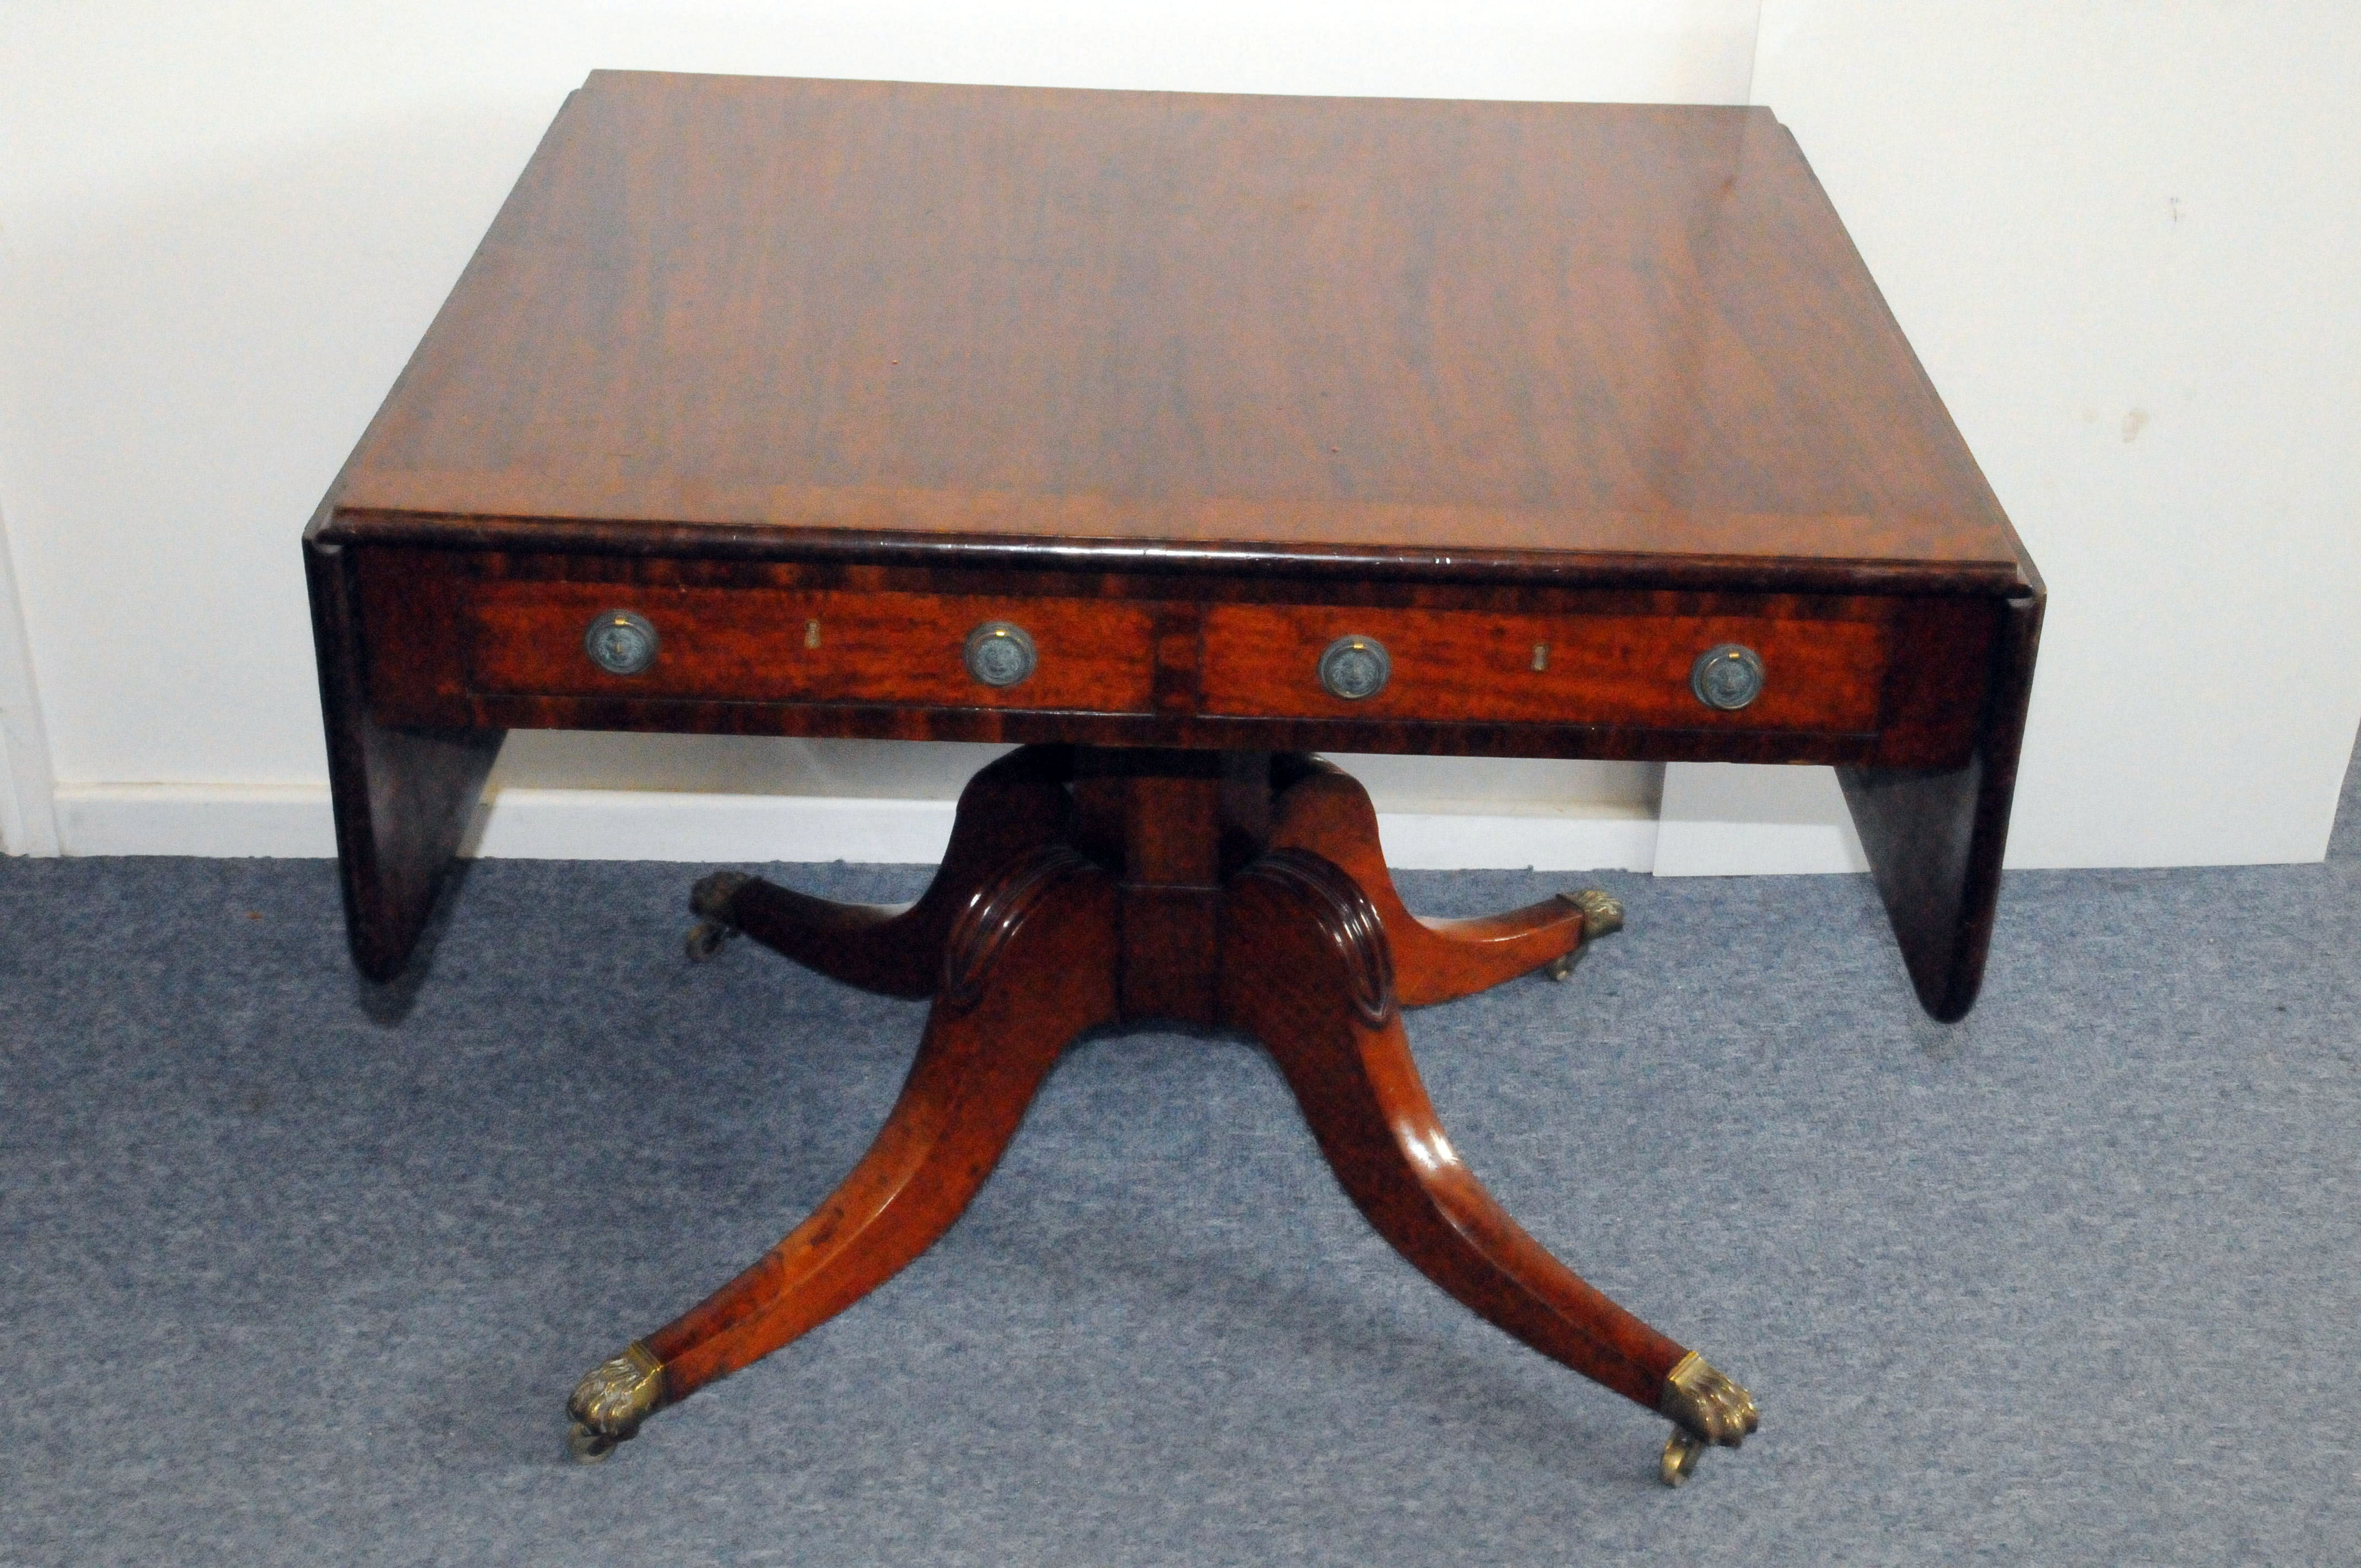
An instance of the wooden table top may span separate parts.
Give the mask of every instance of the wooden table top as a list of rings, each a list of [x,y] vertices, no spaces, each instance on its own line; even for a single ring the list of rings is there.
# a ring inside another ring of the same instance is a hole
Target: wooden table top
[[[1320,557],[1574,580],[1633,573],[1709,586],[1784,565],[1798,586],[1899,573],[1916,587],[2004,593],[2031,575],[2008,524],[1791,137],[1764,109],[1255,96],[951,86],[598,71],[569,100],[346,471],[335,507],[346,528],[415,538],[471,530],[558,537],[587,524],[675,525],[673,536],[915,555],[993,539],[1168,565]]]

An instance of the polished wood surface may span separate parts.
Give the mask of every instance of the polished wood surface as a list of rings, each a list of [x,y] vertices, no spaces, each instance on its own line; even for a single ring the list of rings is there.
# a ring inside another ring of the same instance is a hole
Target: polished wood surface
[[[350,951],[358,970],[372,981],[390,981],[404,968],[415,948],[503,740],[501,730],[461,723],[449,728],[381,722],[366,690],[368,626],[359,613],[361,598],[351,554],[313,535],[306,538],[305,565],[312,609]],[[402,601],[397,616],[429,607],[414,598]],[[382,616],[373,623],[379,638],[389,636]]]
[[[1640,727],[1866,734],[1877,729],[1887,658],[1885,627],[1873,620],[1785,621],[1764,615],[1547,616],[1326,606],[1224,605],[1205,615],[1203,684],[1205,710],[1216,714],[1534,723],[1577,712],[1598,722]],[[1740,713],[1703,706],[1689,688],[1692,665],[1707,651],[1730,642],[1752,646],[1773,672],[1763,696]],[[1384,691],[1349,702],[1323,689],[1314,674],[1323,650],[1347,634],[1371,637],[1389,651],[1393,674]]]
[[[1369,902],[1387,933],[1397,999],[1403,1007],[1422,1007],[1476,993],[1575,952],[1584,938],[1584,914],[1565,900],[1554,899],[1491,916],[1424,920],[1411,915],[1396,890],[1382,856],[1376,816],[1366,793],[1356,782],[1324,762],[1292,758],[1283,763],[1274,842],[1314,853],[1340,869]]]
[[[2044,608],[2037,591],[2004,602],[1982,685],[1984,710],[1965,765],[1927,769],[1840,767],[1836,772],[1917,993],[1931,1016],[1950,1023],[1967,1015],[1980,992],[1997,907],[2009,815]],[[1952,677],[1960,687],[1970,685],[1969,671]]]
[[[2021,556],[2010,530],[1789,135],[1764,109],[1266,97],[599,73],[570,98],[363,444],[338,496],[341,524],[357,534],[409,519],[513,520],[512,544],[551,521],[590,520],[790,536],[811,549],[876,540],[917,554],[989,538],[1092,551],[1389,554],[1439,566],[1458,552],[1563,572],[1633,557],[1746,573],[1768,561],[1906,565],[1953,587],[2015,580]]]
[[[1238,877],[1225,909],[1223,1016],[1268,1044],[1339,1183],[1374,1228],[1448,1294],[1529,1345],[1648,1409],[1657,1408],[1665,1376],[1686,1352],[1588,1285],[1510,1220],[1465,1165],[1445,1135],[1416,1071],[1387,977],[1386,929],[1357,884],[1317,854],[1291,861],[1283,844]],[[1356,951],[1364,932],[1371,952]]]
[[[972,892],[1002,868],[1035,850],[1064,840],[1073,811],[1065,783],[1071,767],[1060,748],[1034,748],[1011,754],[981,771],[963,790],[950,839],[935,879],[923,897],[906,906],[853,905],[817,899],[756,878],[738,883],[708,913],[718,921],[825,975],[873,992],[915,998],[933,995],[940,984],[943,955],[952,927]]]
[[[547,728],[1035,742],[973,781],[936,884],[908,908],[852,909],[745,879],[706,883],[707,914],[825,974],[934,1004],[910,1081],[872,1151],[817,1212],[725,1289],[587,1378],[573,1406],[593,1453],[630,1434],[649,1409],[757,1358],[861,1298],[956,1223],[1072,1034],[1131,1019],[1245,1030],[1269,1047],[1345,1192],[1439,1286],[1523,1342],[1670,1417],[1690,1440],[1736,1442],[1755,1419],[1745,1394],[1580,1280],[1504,1215],[1449,1147],[1410,1058],[1400,1010],[1463,996],[1580,950],[1584,913],[1557,900],[1477,921],[1419,921],[1390,885],[1367,797],[1310,750],[1836,764],[1921,1002],[1946,1019],[1972,1004],[1985,959],[2044,599],[2037,577],[1789,135],[1764,110],[1189,95],[598,72],[571,98],[304,536],[353,955],[379,979],[407,962],[505,729]],[[986,685],[961,660],[984,621],[1023,627],[1038,660],[1015,685]],[[1319,656],[1345,634],[1385,644],[1389,684],[1349,699],[1323,686]],[[1725,711],[1691,685],[1698,657],[1727,643],[1754,652],[1761,694]],[[628,675],[594,663],[584,633],[619,609],[655,629],[653,662]]]
[[[490,695],[614,695],[962,707],[1027,707],[1152,713],[1156,662],[1149,606],[1092,598],[839,591],[792,593],[679,587],[640,593],[621,602],[607,584],[484,584],[470,599],[471,688]],[[646,614],[661,630],[663,647],[655,667],[637,677],[609,674],[584,657],[581,637],[591,618],[620,602]],[[1017,621],[1037,643],[1039,667],[1020,687],[994,688],[974,680],[961,664],[962,645],[972,629],[992,620]]]
[[[876,1142],[836,1191],[763,1259],[691,1311],[645,1341],[664,1364],[667,1395],[675,1400],[709,1380],[749,1364],[843,1310],[915,1258],[956,1221],[992,1171],[1062,1048],[1082,1029],[1116,1017],[1114,889],[1106,877],[1068,847],[1054,845],[1017,854],[981,886],[959,887],[961,917],[946,938],[936,1002],[908,1080]]]
[[[1509,1219],[1452,1149],[1411,1058],[1400,1006],[1482,990],[1577,949],[1585,934],[1568,904],[1496,919],[1420,923],[1407,913],[1386,875],[1367,796],[1347,776],[1311,758],[1038,748],[1019,751],[979,775],[962,797],[952,854],[914,910],[955,909],[946,925],[837,905],[751,880],[730,895],[727,917],[759,942],[869,988],[907,994],[904,975],[930,972],[935,1003],[909,1080],[874,1144],[837,1190],[771,1252],[706,1300],[642,1341],[662,1365],[666,1404],[758,1359],[840,1311],[906,1265],[952,1224],[991,1174],[1066,1041],[1094,1025],[1176,1019],[1244,1031],[1268,1046],[1343,1189],[1380,1234],[1442,1288],[1524,1343],[1653,1410],[1685,1349],[1589,1286]],[[902,965],[843,962],[845,932],[906,949]],[[1044,809],[1070,779],[1072,810]]]
[[[1383,590],[1261,575],[1249,580],[729,564],[668,556],[561,558],[365,544],[357,552],[363,614],[403,651],[369,683],[371,710],[381,723],[416,728],[609,728],[1192,746],[1828,762],[1882,767],[1958,767],[1969,757],[1984,708],[1983,666],[2007,600],[1927,596],[1697,593],[1426,586]],[[1040,652],[1036,674],[1005,689],[981,685],[960,662],[966,634],[987,620],[1026,626]],[[1689,683],[1698,655],[1730,641],[1753,646],[1769,668],[1763,696],[1739,712],[1706,707]],[[588,660],[581,635],[592,619],[613,608],[642,613],[662,635],[655,664],[638,675],[609,674]],[[1374,697],[1345,701],[1322,688],[1316,666],[1326,645],[1343,634],[1372,635],[1391,652],[1394,679]]]

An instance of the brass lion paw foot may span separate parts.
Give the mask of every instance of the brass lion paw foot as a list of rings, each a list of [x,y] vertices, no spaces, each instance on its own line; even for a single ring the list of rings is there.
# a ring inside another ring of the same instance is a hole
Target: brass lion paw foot
[[[1694,1473],[1708,1442],[1735,1448],[1759,1428],[1759,1411],[1747,1391],[1690,1351],[1667,1375],[1659,1400],[1659,1411],[1676,1423],[1660,1461],[1660,1477],[1666,1486],[1678,1486]]]
[[[566,1406],[572,1420],[567,1447],[576,1459],[589,1464],[603,1460],[618,1445],[634,1436],[640,1425],[664,1402],[664,1365],[644,1343],[634,1342],[622,1353],[593,1368],[576,1387]]]
[[[1602,890],[1586,889],[1576,892],[1557,894],[1557,898],[1582,910],[1584,917],[1584,943],[1545,965],[1543,971],[1553,982],[1567,981],[1590,941],[1622,929],[1626,912],[1620,901]]]

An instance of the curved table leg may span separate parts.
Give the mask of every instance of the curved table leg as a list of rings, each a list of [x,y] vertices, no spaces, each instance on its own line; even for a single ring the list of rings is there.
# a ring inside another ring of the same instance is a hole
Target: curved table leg
[[[1063,838],[1071,806],[1062,784],[1071,772],[1071,755],[1065,747],[1027,747],[983,769],[962,791],[945,858],[924,896],[906,905],[852,905],[819,898],[736,872],[717,872],[699,881],[692,896],[692,908],[703,920],[688,938],[693,956],[708,957],[728,933],[738,932],[818,972],[873,992],[916,998],[934,994],[950,928],[960,909],[1013,857]]]
[[[958,913],[938,975],[941,988],[908,1080],[873,1146],[838,1189],[772,1252],[690,1311],[591,1372],[568,1401],[577,1454],[600,1458],[656,1409],[765,1355],[848,1307],[911,1262],[954,1223],[991,1173],[1063,1047],[1081,1030],[1115,1018],[1115,901],[1113,883],[1070,847],[1051,844],[1008,864]]]
[[[1379,1234],[1446,1292],[1525,1343],[1677,1423],[1662,1474],[1675,1485],[1691,1471],[1701,1442],[1736,1445],[1757,1425],[1755,1408],[1744,1391],[1580,1278],[1516,1224],[1460,1160],[1438,1123],[1407,1047],[1393,987],[1387,930],[1370,895],[1336,864],[1300,848],[1283,847],[1250,865],[1230,883],[1224,910],[1222,1010],[1225,1021],[1259,1036],[1279,1066],[1341,1186]]]
[[[1345,871],[1375,907],[1392,948],[1397,998],[1403,1007],[1424,1006],[1475,993],[1536,969],[1547,969],[1553,979],[1565,979],[1583,942],[1621,928],[1623,911],[1619,902],[1596,889],[1568,894],[1503,914],[1477,918],[1423,920],[1407,911],[1386,870],[1373,806],[1361,784],[1323,760],[1301,757],[1285,763],[1291,775],[1275,802],[1271,846],[1305,849]]]

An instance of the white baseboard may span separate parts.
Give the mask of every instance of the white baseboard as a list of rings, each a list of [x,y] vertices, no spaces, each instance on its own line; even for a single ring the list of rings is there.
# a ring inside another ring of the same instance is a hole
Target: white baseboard
[[[23,793],[17,786],[12,763],[5,715],[0,713],[0,853],[17,855],[38,852],[56,853],[56,845],[35,845],[30,829],[30,815],[24,806]]]
[[[1831,768],[1712,763],[1671,763],[1665,769],[1653,871],[1664,877],[1833,873],[1866,871],[1868,862]]]
[[[1398,869],[1530,869],[1539,871],[1652,870],[1658,826],[1653,813],[1488,815],[1450,812],[1380,813],[1378,819],[1388,864]]]
[[[481,858],[631,860],[698,862],[848,861],[894,864],[939,862],[948,841],[956,806],[951,801],[664,792],[520,788],[495,791],[479,809],[462,844],[462,853]]]
[[[0,853],[53,856],[60,852],[59,832],[53,806],[50,756],[33,677],[30,651],[16,587],[7,531],[0,525]]]
[[[152,855],[213,857],[333,858],[335,849],[328,791],[323,786],[58,784],[52,792],[60,852],[69,856]]]
[[[955,810],[951,801],[631,791],[512,788],[495,791],[475,815],[461,852],[488,858],[591,859],[750,863],[839,860],[889,863],[927,863],[940,860]],[[72,784],[57,786],[56,800],[63,852],[70,855],[168,855],[317,858],[334,855],[328,792],[316,786]],[[1380,814],[1379,824],[1390,864],[1408,869],[1649,870],[1654,859],[1658,824],[1649,814],[1619,810],[1603,813],[1481,814],[1444,811]]]

